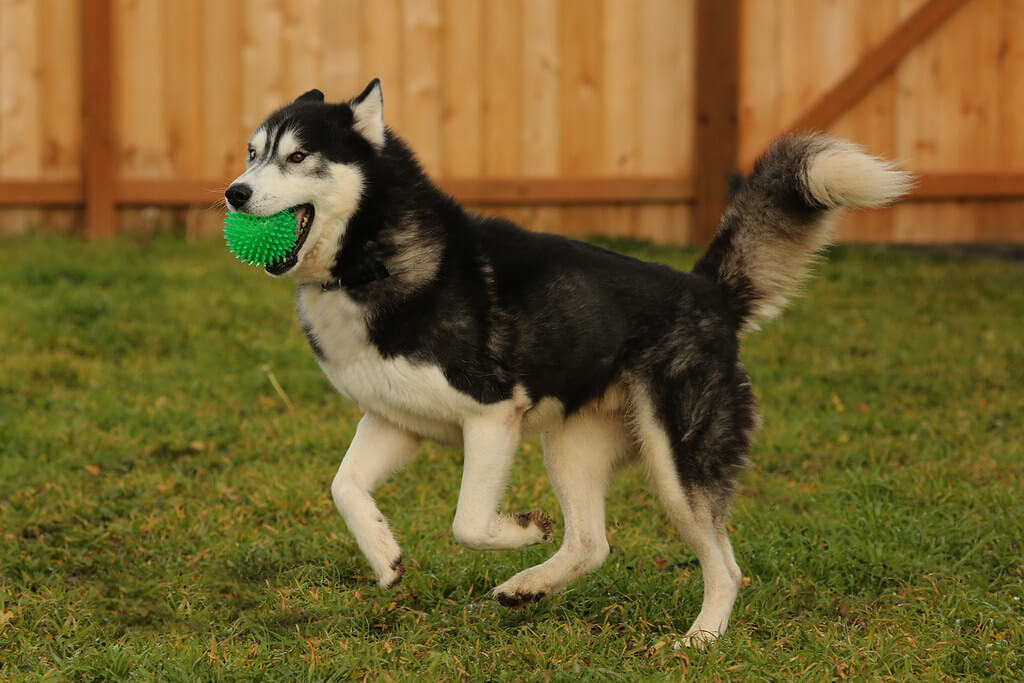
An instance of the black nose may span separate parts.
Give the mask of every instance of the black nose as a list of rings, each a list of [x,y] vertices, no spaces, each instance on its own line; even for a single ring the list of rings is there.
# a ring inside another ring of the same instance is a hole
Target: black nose
[[[247,184],[233,184],[225,191],[225,196],[232,208],[239,209],[248,201],[252,194],[252,190]]]

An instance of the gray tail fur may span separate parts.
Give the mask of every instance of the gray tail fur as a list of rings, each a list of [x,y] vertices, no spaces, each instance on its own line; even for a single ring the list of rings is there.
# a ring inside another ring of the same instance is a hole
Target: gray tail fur
[[[879,207],[890,203],[906,193],[912,187],[912,176],[897,169],[891,162],[866,154],[856,144],[821,134],[798,134],[784,137],[774,142],[756,163],[752,174],[744,183],[724,215],[709,249],[694,267],[694,272],[715,280],[723,290],[741,329],[756,329],[758,321],[773,318],[806,277],[816,254],[830,243],[835,215],[844,207]]]

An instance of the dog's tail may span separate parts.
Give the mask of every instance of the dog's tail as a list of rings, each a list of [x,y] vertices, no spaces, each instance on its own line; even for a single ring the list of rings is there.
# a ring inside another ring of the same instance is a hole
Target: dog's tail
[[[775,316],[804,279],[816,254],[830,243],[834,218],[843,207],[880,207],[892,202],[912,188],[911,176],[895,168],[891,162],[870,156],[850,142],[820,134],[796,134],[776,140],[756,163],[752,174],[744,183],[724,215],[709,249],[694,267],[694,273],[713,279],[721,286],[741,329],[756,329],[757,323]]]

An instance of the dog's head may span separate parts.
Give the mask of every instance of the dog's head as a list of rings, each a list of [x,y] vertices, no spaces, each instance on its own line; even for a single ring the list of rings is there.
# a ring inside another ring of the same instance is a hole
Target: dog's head
[[[246,171],[231,183],[225,193],[228,209],[264,217],[295,208],[298,239],[295,248],[281,261],[265,269],[272,275],[290,274],[303,281],[326,281],[348,222],[358,208],[366,183],[367,171],[384,146],[387,134],[383,120],[383,103],[380,83],[375,78],[359,96],[347,102],[329,105],[320,90],[311,90],[268,117],[256,130],[249,141]]]

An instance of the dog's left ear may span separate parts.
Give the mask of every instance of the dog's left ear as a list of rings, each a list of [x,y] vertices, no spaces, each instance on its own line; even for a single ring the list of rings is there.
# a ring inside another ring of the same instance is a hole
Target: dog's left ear
[[[379,148],[383,147],[385,139],[385,127],[383,117],[383,103],[380,79],[374,79],[359,96],[351,100],[349,104],[353,113],[353,129],[359,133],[375,147]]]
[[[323,92],[317,89],[312,89],[301,95],[294,100],[294,103],[311,102],[322,103],[326,100]]]

